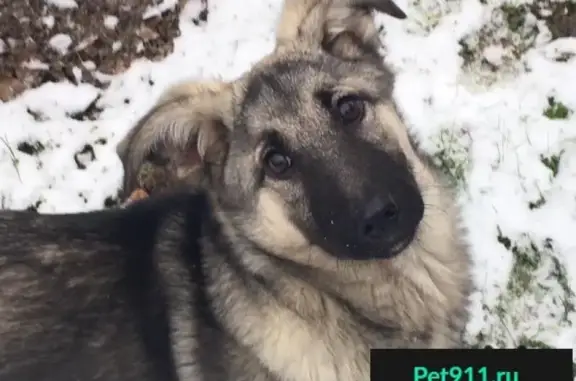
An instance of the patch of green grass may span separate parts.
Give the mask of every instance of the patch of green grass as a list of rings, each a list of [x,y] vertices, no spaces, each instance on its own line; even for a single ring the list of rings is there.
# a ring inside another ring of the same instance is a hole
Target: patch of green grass
[[[526,6],[515,6],[507,4],[503,4],[500,8],[503,13],[504,13],[506,21],[510,30],[514,32],[519,32],[521,28],[525,25],[526,17],[528,10]]]
[[[461,39],[460,39],[458,43],[460,47],[459,54],[461,58],[462,58],[464,62],[464,66],[470,65],[474,60],[475,58],[475,54],[474,50],[470,47],[470,45],[466,40],[465,38]]]
[[[558,175],[561,158],[563,151],[560,152],[560,153],[556,155],[552,155],[547,157],[542,155],[541,156],[540,158],[542,163],[552,172],[552,177],[554,178]]]
[[[34,212],[38,213],[38,209],[41,205],[43,201],[44,200],[38,200],[33,204],[29,205],[26,209],[28,211]]]
[[[484,84],[493,84],[502,75],[513,74],[526,69],[521,58],[529,50],[534,47],[540,31],[537,24],[532,16],[529,5],[523,4],[519,5],[507,3],[493,8],[490,17],[482,27],[465,36],[459,41],[460,49],[459,54],[462,58],[464,65],[476,79]]]
[[[448,14],[458,10],[461,6],[461,2],[458,0],[446,0],[441,3],[418,0],[410,0],[409,4],[412,9],[419,13],[420,17],[415,17],[413,20],[413,24],[410,32],[427,35],[438,26],[446,14]]]
[[[28,155],[34,156],[39,154],[45,150],[45,146],[39,141],[34,140],[32,141],[25,141],[18,143],[17,147],[18,151],[19,151]]]
[[[576,307],[573,300],[575,295],[573,291],[570,287],[568,281],[568,276],[566,268],[564,267],[556,257],[552,257],[553,264],[553,268],[550,275],[557,279],[559,285],[563,291],[564,295],[562,302],[564,307],[563,316],[564,320],[568,321],[568,313],[576,311]]]
[[[554,348],[546,344],[541,341],[527,338],[523,336],[519,339],[518,346],[523,346],[527,348],[540,349],[547,349]]]
[[[497,226],[497,241],[512,254],[512,265],[508,279],[495,301],[489,304],[484,302],[482,307],[486,323],[479,332],[468,338],[468,342],[478,348],[488,345],[500,348],[522,347],[531,348],[546,348],[551,347],[546,338],[553,332],[572,326],[571,320],[576,300],[574,291],[570,288],[565,267],[555,251],[553,240],[549,238],[539,242],[534,241],[527,232],[516,239],[506,236]],[[527,334],[533,330],[528,318],[540,321],[537,333]],[[546,303],[544,307],[539,303]],[[539,332],[547,334],[542,336]]]
[[[548,97],[548,107],[544,110],[543,115],[552,120],[560,120],[567,119],[571,113],[571,110],[567,108],[564,104],[557,100],[553,97]]]
[[[497,241],[500,243],[508,250],[512,247],[512,243],[510,239],[502,234],[502,232],[499,226],[497,226]]]
[[[568,273],[565,267],[555,255],[550,255],[551,263],[550,277],[555,279],[562,291],[561,300],[563,309],[562,314],[562,320],[572,327],[572,323],[568,317],[569,314],[576,311],[575,298],[576,295],[569,285],[568,277]],[[551,253],[554,251],[553,243],[552,239],[549,238],[544,241],[544,249]]]
[[[543,195],[540,195],[540,196],[537,200],[529,202],[529,204],[528,205],[530,210],[538,209],[539,208],[546,203],[546,201]]]
[[[11,162],[15,170],[20,181],[22,182],[22,179],[19,170],[19,160],[16,156],[14,151],[8,142],[9,141],[5,138],[0,138],[0,142],[6,147],[9,153]]]
[[[437,149],[433,157],[435,164],[450,178],[454,185],[461,185],[465,183],[468,167],[468,155],[467,148],[462,141],[462,136],[457,135],[456,132],[448,129],[443,129],[438,136],[436,144]]]
[[[507,237],[503,236],[498,226],[498,240],[506,249],[511,251],[514,255],[513,260],[513,264],[509,279],[506,288],[508,292],[518,298],[528,291],[534,279],[534,273],[541,264],[542,256],[541,252],[535,244],[531,242],[526,246],[512,245],[511,240]],[[506,313],[504,310],[502,313]]]
[[[567,62],[575,56],[576,55],[570,52],[559,52],[558,56],[555,59],[556,62]]]
[[[470,347],[476,349],[482,349],[488,347],[488,346],[498,348],[506,348],[507,344],[505,338],[500,336],[494,337],[490,337],[490,335],[487,335],[480,331],[476,336],[472,338],[473,342],[468,344]],[[486,313],[492,314],[493,312],[485,305]]]

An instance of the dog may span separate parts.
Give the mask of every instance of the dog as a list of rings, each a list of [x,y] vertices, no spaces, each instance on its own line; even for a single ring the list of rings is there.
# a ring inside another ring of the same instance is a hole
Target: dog
[[[132,184],[143,164],[155,155],[177,163],[170,167],[185,183],[187,170],[199,166],[202,186],[175,187],[123,208],[67,215],[41,215],[20,211],[0,213],[0,380],[117,381],[368,381],[370,348],[456,348],[462,346],[462,333],[468,318],[468,300],[471,289],[470,258],[462,241],[453,196],[441,176],[414,144],[392,100],[393,74],[383,62],[371,13],[374,9],[402,19],[404,13],[389,0],[286,0],[279,22],[276,49],[234,82],[183,83],[171,89],[117,147],[126,173],[125,185]]]

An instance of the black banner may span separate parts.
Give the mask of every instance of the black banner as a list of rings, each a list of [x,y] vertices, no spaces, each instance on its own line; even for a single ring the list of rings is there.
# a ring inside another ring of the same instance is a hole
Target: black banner
[[[522,381],[540,381],[544,380],[563,381],[574,381],[572,353],[572,349],[459,349],[431,350],[383,349],[376,349],[371,351],[371,381]]]

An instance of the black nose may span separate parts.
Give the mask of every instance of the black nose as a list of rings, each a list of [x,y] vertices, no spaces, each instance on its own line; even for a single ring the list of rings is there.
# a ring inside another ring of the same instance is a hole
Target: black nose
[[[386,234],[390,234],[390,230],[395,228],[395,227],[398,222],[400,212],[396,203],[391,198],[385,201],[380,198],[374,198],[367,206],[365,213],[363,222],[361,227],[360,234],[363,239],[376,240],[381,239]]]

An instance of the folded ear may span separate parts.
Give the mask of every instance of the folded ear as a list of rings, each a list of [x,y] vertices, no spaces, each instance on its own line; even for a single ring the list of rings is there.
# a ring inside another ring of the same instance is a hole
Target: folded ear
[[[385,13],[395,18],[402,19],[406,18],[406,14],[391,0],[285,0],[284,7],[280,17],[277,33],[277,51],[301,48],[321,48],[329,53],[344,59],[359,59],[371,57],[378,54],[380,43],[377,29],[374,23],[372,12],[374,10]]]
[[[117,147],[117,153],[121,159],[124,170],[122,197],[124,198],[137,188],[143,188],[150,193],[153,189],[146,189],[151,181],[157,182],[154,188],[169,188],[174,182],[191,186],[198,185],[222,163],[227,153],[229,132],[232,125],[232,89],[230,84],[219,82],[187,82],[171,88],[161,96],[158,102],[128,133]]]

